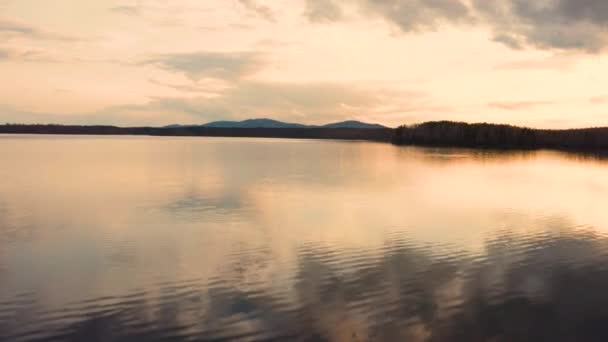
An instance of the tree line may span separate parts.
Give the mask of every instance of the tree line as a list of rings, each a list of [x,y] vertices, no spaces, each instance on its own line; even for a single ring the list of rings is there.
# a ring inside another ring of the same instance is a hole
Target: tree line
[[[104,126],[46,125],[11,124],[0,125],[0,133],[25,134],[77,134],[100,135],[137,135],[250,137],[292,138],[313,139],[329,139],[389,141],[396,145],[414,145],[481,148],[516,149],[557,149],[599,151],[608,150],[608,128],[593,128],[560,130],[536,129],[499,124],[477,123],[473,124],[449,121],[438,121],[412,125],[405,125],[394,129],[388,128],[373,129],[365,128],[236,128],[190,127],[169,128],[165,127],[126,127]]]
[[[470,124],[462,122],[444,121],[437,121],[408,126],[406,125],[396,128],[393,133],[392,142],[397,145],[417,145],[440,146],[524,149],[538,149],[542,148],[555,149],[588,150],[599,150],[608,149],[608,128],[593,128],[556,130],[527,128],[508,125],[481,123]]]
[[[49,125],[31,124],[7,124],[0,126],[0,134],[51,134],[74,135],[140,135],[163,136],[199,136],[222,137],[253,137],[284,138],[313,139],[329,139],[352,140],[390,141],[394,131],[389,128],[273,128],[229,128],[196,126],[188,127],[131,127],[97,126],[61,125],[53,124]]]

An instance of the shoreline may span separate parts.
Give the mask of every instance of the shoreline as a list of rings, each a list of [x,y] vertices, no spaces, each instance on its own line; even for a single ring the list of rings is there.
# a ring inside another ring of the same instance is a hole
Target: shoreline
[[[536,129],[506,125],[482,123],[473,124],[447,121],[438,121],[394,128],[244,128],[194,127],[119,127],[115,126],[39,125],[10,124],[0,125],[0,134],[68,135],[127,136],[225,137],[339,140],[373,141],[411,146],[505,150],[524,150],[529,151],[542,149],[584,153],[608,153],[608,127],[594,128],[566,129],[562,130]]]
[[[88,126],[39,125],[0,125],[0,134],[37,134],[60,135],[95,135],[102,136],[106,135],[157,136],[224,137],[259,138],[311,139],[358,140],[369,141],[390,142],[394,133],[392,128],[270,128],[232,128],[198,127],[165,128],[143,127]]]

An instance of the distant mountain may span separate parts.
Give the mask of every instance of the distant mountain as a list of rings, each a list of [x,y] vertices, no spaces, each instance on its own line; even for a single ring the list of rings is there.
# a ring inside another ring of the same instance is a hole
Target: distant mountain
[[[309,126],[295,123],[287,123],[275,120],[261,118],[263,119],[250,119],[242,121],[217,121],[208,123],[202,126],[207,127],[237,128],[306,128]]]
[[[366,129],[373,128],[377,129],[387,127],[377,124],[370,124],[358,121],[351,120],[323,125],[307,125],[295,123],[288,123],[270,119],[261,118],[259,119],[250,119],[242,121],[216,121],[201,125],[182,125],[176,124],[163,127],[166,128],[202,127],[227,128],[357,128]]]
[[[369,129],[388,128],[384,126],[379,124],[371,124],[353,120],[348,120],[350,121],[346,121],[329,124],[320,127],[325,128],[364,128]]]

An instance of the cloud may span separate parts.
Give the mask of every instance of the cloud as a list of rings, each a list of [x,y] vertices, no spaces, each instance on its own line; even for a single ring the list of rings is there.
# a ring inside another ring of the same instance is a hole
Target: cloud
[[[498,34],[493,37],[493,41],[504,44],[505,45],[515,50],[519,50],[523,49],[523,47],[522,43],[518,38],[508,34],[503,33],[499,34]]]
[[[75,37],[56,33],[18,21],[4,18],[0,18],[0,34],[6,34],[14,36],[19,36],[37,40],[72,41],[80,40]]]
[[[429,104],[425,94],[417,91],[384,89],[366,85],[335,83],[306,83],[243,81],[233,87],[220,92],[215,96],[207,96],[158,98],[149,103],[143,111],[183,113],[190,116],[190,121],[181,123],[198,123],[216,120],[238,120],[263,117],[312,124],[316,124],[353,119],[372,122],[385,121],[387,114],[397,116],[405,113],[419,111],[427,112]],[[390,117],[394,121],[400,118]]]
[[[140,12],[140,10],[138,6],[117,6],[109,9],[112,12],[132,16],[138,15]]]
[[[193,52],[189,53],[166,54],[146,60],[141,64],[150,64],[157,65],[167,70],[184,74],[192,80],[198,80],[204,78],[208,78],[228,80],[237,80],[252,74],[261,69],[264,63],[258,53],[248,52]]]
[[[418,106],[418,99],[425,97],[420,92],[387,90],[361,85],[334,83],[301,83],[277,82],[240,81],[230,88],[217,91],[214,95],[205,94],[202,88],[180,89],[182,96],[152,98],[148,103],[111,106],[94,112],[57,115],[52,113],[30,112],[0,105],[0,122],[84,124],[112,124],[138,126],[145,125],[159,126],[173,123],[194,124],[217,120],[243,119],[265,117],[314,124],[351,119],[375,121],[386,115],[387,104],[397,98],[403,100],[399,104],[401,111],[406,112],[410,106]],[[162,86],[166,84],[153,81]]]
[[[528,69],[543,70],[565,70],[573,67],[577,61],[576,56],[565,54],[557,54],[545,58],[529,59],[525,59],[508,62],[498,65],[493,69],[498,70],[524,70]]]
[[[2,48],[0,48],[0,60],[4,60],[9,59],[12,55],[12,51],[8,49]]]
[[[493,40],[513,49],[522,49],[528,47],[549,50],[571,50],[592,53],[602,52],[608,45],[608,3],[604,0],[541,0],[537,1],[523,0],[351,0],[350,4],[355,6],[364,17],[380,17],[407,33],[431,31],[442,25],[468,25],[472,27],[483,27],[490,30]],[[306,0],[306,9],[304,14],[311,22],[326,21],[335,21],[340,20],[344,2],[333,0]]]
[[[419,32],[435,29],[443,23],[450,23],[454,24],[468,22],[472,19],[467,6],[459,0],[353,0],[352,2],[359,10],[361,14],[365,16],[380,17],[395,25],[405,32]],[[320,22],[335,21],[342,18],[342,2],[331,0],[307,0],[304,14],[311,22]]]
[[[338,20],[342,18],[342,8],[332,0],[306,0],[306,5],[305,16],[312,22],[330,22]]]
[[[114,125],[124,127],[157,126],[162,126],[178,122],[193,122],[194,119],[199,119],[203,116],[195,115],[191,112],[186,112],[181,108],[186,108],[185,106],[171,105],[171,101],[166,101],[155,99],[146,104],[128,104],[111,106],[94,111],[84,112],[62,113],[47,111],[43,111],[29,110],[25,108],[18,108],[14,106],[0,103],[0,124],[7,123],[40,124],[90,125]]]
[[[372,15],[380,15],[392,23],[397,25],[402,31],[409,32],[416,32],[436,29],[440,24],[445,23],[456,24],[470,22],[471,18],[469,9],[464,3],[459,0],[359,0],[364,11]]]
[[[165,82],[155,79],[148,79],[149,83],[160,87],[172,89],[180,95],[182,96],[194,94],[202,96],[216,96],[231,86],[231,85],[221,80],[208,79],[195,82],[188,82],[180,84]]]
[[[21,52],[11,48],[4,48],[0,47],[0,60],[24,60],[28,58],[28,55],[32,55],[29,53],[25,52]]]
[[[601,0],[548,0],[540,1],[518,0],[473,0],[473,5],[477,13],[492,29],[495,33],[495,37],[509,37],[508,46],[531,46],[542,49],[578,50],[595,53],[604,49],[608,43],[608,2]]]
[[[548,101],[517,101],[513,102],[492,102],[488,103],[489,108],[490,107],[498,108],[504,110],[515,111],[534,107],[554,104],[554,102]]]
[[[169,98],[159,98],[150,103],[149,106],[171,110],[190,114],[202,121],[208,121],[218,119],[242,119],[256,117],[288,118],[311,123],[351,117],[366,113],[383,104],[386,93],[351,85],[323,83],[286,83],[264,82],[241,82],[237,85],[213,97]]]
[[[5,60],[14,60],[30,62],[36,62],[57,63],[61,62],[61,61],[51,56],[47,51],[41,50],[20,50],[9,48],[4,48],[0,47],[0,61]]]
[[[599,95],[601,96],[596,96],[589,98],[589,103],[594,104],[602,104],[608,102],[608,95]]]
[[[58,123],[62,121],[58,120],[62,116],[48,112],[38,112],[25,110],[8,105],[0,103],[0,124],[9,123],[18,123],[35,124]]]
[[[35,33],[36,29],[32,27],[22,23],[15,21],[0,18],[0,31],[5,32],[9,32],[25,34],[30,34]]]
[[[263,5],[259,4],[256,0],[238,0],[239,3],[247,9],[255,13],[262,18],[268,21],[273,21],[275,20],[273,12],[268,6]]]

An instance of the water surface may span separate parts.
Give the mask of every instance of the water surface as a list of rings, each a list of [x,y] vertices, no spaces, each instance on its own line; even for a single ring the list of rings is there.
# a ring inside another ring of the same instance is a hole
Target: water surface
[[[553,341],[608,340],[608,163],[600,159],[556,152],[502,152],[400,147],[377,143],[265,139],[140,137],[0,136],[0,341],[54,340],[69,341],[243,340],[336,341]]]

